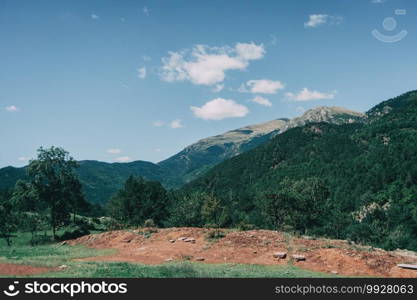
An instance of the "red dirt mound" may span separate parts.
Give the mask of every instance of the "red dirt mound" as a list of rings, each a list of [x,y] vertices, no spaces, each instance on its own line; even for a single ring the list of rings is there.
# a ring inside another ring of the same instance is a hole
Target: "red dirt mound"
[[[308,237],[296,238],[286,234],[266,230],[236,231],[224,229],[220,230],[201,228],[173,228],[163,229],[144,228],[130,231],[125,230],[113,231],[93,235],[89,235],[67,242],[71,245],[82,244],[90,247],[104,249],[110,248],[118,250],[116,254],[112,255],[86,258],[81,260],[134,262],[148,264],[158,264],[170,261],[192,260],[207,263],[232,263],[270,265],[281,265],[290,263],[305,269],[348,276],[408,277],[417,277],[417,271],[398,268],[396,264],[400,263],[417,261],[417,255],[412,252],[390,252],[375,248],[356,245],[341,240],[313,239]],[[274,252],[288,252],[285,259],[278,259],[273,257]],[[305,256],[305,261],[296,261],[291,257],[295,254]],[[221,234],[216,236],[216,232]]]
[[[0,263],[0,275],[5,276],[19,276],[32,275],[44,273],[50,271],[52,270],[48,268],[46,268],[34,267],[26,265],[22,265],[6,263]]]

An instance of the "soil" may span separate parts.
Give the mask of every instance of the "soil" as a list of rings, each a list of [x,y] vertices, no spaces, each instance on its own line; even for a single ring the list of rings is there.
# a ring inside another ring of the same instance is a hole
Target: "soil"
[[[345,276],[410,277],[417,277],[417,271],[396,267],[400,263],[417,263],[417,253],[409,251],[385,251],[381,249],[354,244],[343,240],[315,239],[308,237],[293,237],[276,231],[260,230],[244,231],[220,230],[225,237],[209,238],[214,229],[200,228],[172,228],[164,229],[142,228],[135,230],[122,230],[84,236],[67,242],[71,245],[80,244],[99,249],[117,249],[116,253],[112,255],[85,258],[79,260],[86,261],[106,261],[129,262],[148,264],[159,264],[171,261],[199,261],[205,263],[229,263],[271,265],[285,265],[290,263],[301,268]],[[274,252],[287,252],[287,258],[279,259],[273,257]],[[305,261],[296,261],[291,258],[293,254],[304,255]],[[181,240],[181,238],[196,239],[188,242]]]
[[[51,269],[47,268],[36,267],[25,265],[14,264],[6,263],[0,263],[0,275],[5,276],[22,276],[39,274],[51,271]]]

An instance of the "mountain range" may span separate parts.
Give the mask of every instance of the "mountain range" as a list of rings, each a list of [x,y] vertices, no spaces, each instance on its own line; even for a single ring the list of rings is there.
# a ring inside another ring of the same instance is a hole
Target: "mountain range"
[[[93,203],[106,203],[111,196],[119,189],[130,175],[141,176],[149,180],[155,180],[160,182],[167,188],[178,188],[200,176],[218,163],[252,149],[268,141],[275,136],[289,129],[314,122],[326,122],[334,124],[339,124],[363,121],[365,114],[338,107],[318,107],[307,111],[302,116],[291,119],[278,119],[229,131],[225,133],[203,139],[187,147],[180,152],[167,159],[156,164],[144,161],[137,161],[126,163],[109,163],[91,160],[80,161],[77,172],[82,183],[84,192],[88,200]],[[25,167],[17,168],[11,166],[0,169],[0,189],[5,189],[13,187],[17,180],[26,178],[26,172]]]

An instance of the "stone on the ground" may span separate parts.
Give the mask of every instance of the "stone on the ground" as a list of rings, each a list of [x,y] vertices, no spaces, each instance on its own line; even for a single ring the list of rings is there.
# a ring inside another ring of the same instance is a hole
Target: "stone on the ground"
[[[332,274],[337,275],[338,273],[338,271],[331,271]]]
[[[202,257],[198,257],[194,260],[199,261],[203,261],[206,259]]]
[[[255,254],[257,254],[257,251],[255,250],[252,252]]]
[[[164,262],[170,262],[174,260],[172,258],[168,258],[164,260],[166,261]]]
[[[398,264],[397,266],[401,268],[410,269],[417,270],[417,263],[413,264]]]
[[[61,269],[65,269],[69,267],[66,265],[62,265],[57,268]]]
[[[195,239],[193,238],[187,238],[182,241],[186,242],[195,242]]]
[[[169,240],[170,243],[174,243],[176,241],[172,239]]]
[[[187,239],[187,237],[181,237],[176,240],[180,241],[183,241]]]
[[[292,255],[292,257],[295,261],[299,262],[297,261],[304,261],[306,260],[305,256],[296,254]]]
[[[287,254],[287,252],[275,252],[273,255],[274,258],[277,258],[282,259],[286,258]]]

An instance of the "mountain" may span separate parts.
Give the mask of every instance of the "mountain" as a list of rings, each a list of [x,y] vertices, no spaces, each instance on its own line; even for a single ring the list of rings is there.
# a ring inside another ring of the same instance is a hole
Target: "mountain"
[[[214,167],[205,174],[185,186],[181,191],[188,192],[203,191],[219,197],[225,210],[231,212],[231,224],[247,223],[264,228],[269,226],[261,209],[268,200],[268,195],[280,194],[283,199],[303,199],[306,211],[303,215],[309,214],[317,204],[308,191],[322,186],[330,193],[324,205],[320,209],[320,217],[309,230],[313,232],[337,238],[348,239],[391,249],[404,248],[417,250],[417,91],[412,91],[398,97],[385,101],[366,112],[365,122],[349,122],[339,125],[327,123],[310,123],[304,126],[289,129],[260,146],[223,162]],[[288,212],[285,218],[296,218]]]
[[[90,160],[86,161],[80,161],[80,166],[77,171],[83,185],[83,189],[88,201],[95,203],[106,203],[111,196],[119,189],[130,175],[141,176],[146,179],[159,181],[167,188],[178,188],[203,174],[218,163],[245,152],[265,143],[275,136],[291,128],[303,125],[312,122],[326,122],[338,124],[361,121],[365,115],[338,107],[318,107],[307,111],[300,117],[292,119],[279,119],[259,124],[244,127],[215,136],[203,139],[187,147],[177,154],[157,164],[143,161],[138,161],[127,163],[108,163]],[[0,169],[0,189],[12,188],[17,180],[26,178],[25,168],[8,167]]]
[[[257,147],[269,140],[278,134],[282,133],[289,129],[307,124],[313,122],[326,122],[334,124],[352,123],[364,120],[365,115],[361,113],[338,107],[319,107],[306,111],[302,116],[291,119],[279,119],[264,123],[248,126],[227,132],[223,134],[203,139],[187,147],[177,154],[157,164],[166,169],[171,171],[171,176],[177,176],[179,185],[186,183],[200,176],[215,165],[225,160]]]
[[[103,204],[119,189],[120,189],[126,180],[130,175],[143,177],[149,180],[158,181],[163,181],[170,185],[170,179],[167,175],[167,172],[161,167],[152,163],[144,161],[136,161],[128,163],[108,163],[90,160],[79,161],[79,167],[76,171],[82,184],[84,192],[89,202],[94,203]],[[18,179],[27,179],[26,168],[5,167],[0,170],[0,190],[5,189],[12,188]]]

